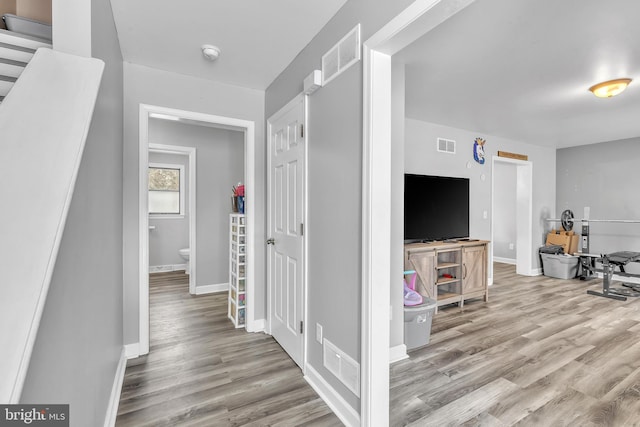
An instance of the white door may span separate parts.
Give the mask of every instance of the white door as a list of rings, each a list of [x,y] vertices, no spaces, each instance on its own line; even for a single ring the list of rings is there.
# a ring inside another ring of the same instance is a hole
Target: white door
[[[304,343],[303,336],[304,303],[303,220],[305,139],[304,132],[305,106],[304,96],[298,96],[268,121],[269,142],[268,147],[268,256],[269,319],[271,334],[296,363],[302,368]]]

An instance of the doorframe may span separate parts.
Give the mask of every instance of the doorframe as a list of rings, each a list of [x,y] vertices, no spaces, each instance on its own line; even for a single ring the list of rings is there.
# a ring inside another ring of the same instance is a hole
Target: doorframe
[[[139,168],[138,225],[139,243],[138,262],[139,279],[138,283],[139,293],[139,332],[138,355],[143,355],[149,353],[149,291],[148,216],[148,200],[145,196],[148,188],[148,175],[147,171],[149,142],[149,120],[153,118],[173,121],[196,122],[212,127],[242,131],[244,135],[244,173],[246,209],[245,214],[248,232],[246,238],[246,257],[247,261],[246,272],[247,281],[246,286],[247,297],[246,308],[247,321],[246,330],[250,332],[261,330],[260,322],[256,322],[255,315],[255,241],[256,234],[255,221],[256,180],[255,171],[255,123],[251,121],[147,104],[139,104]]]
[[[490,277],[493,278],[493,252],[494,230],[495,229],[493,212],[495,212],[495,169],[496,163],[512,165],[516,166],[516,210],[515,214],[517,218],[516,225],[516,273],[521,275],[534,276],[538,274],[533,267],[533,226],[532,222],[533,202],[533,162],[494,156],[492,156],[491,217],[491,227],[490,260],[489,267]]]
[[[363,170],[362,193],[362,276],[361,393],[360,424],[368,426],[387,425],[389,418],[389,333],[390,276],[391,166],[390,162],[391,144],[391,107],[392,81],[391,76],[392,56],[463,9],[476,0],[416,0],[363,43]]]
[[[196,295],[196,247],[197,249],[196,240],[197,235],[196,230],[196,147],[191,147],[170,145],[149,143],[149,152],[168,154],[186,155],[188,158],[188,188],[187,192],[188,196],[188,212],[187,217],[189,222],[188,226],[189,230],[189,263],[190,267],[189,276],[189,294]]]
[[[303,178],[302,190],[303,194],[302,201],[302,220],[305,228],[302,237],[303,241],[302,256],[302,266],[303,270],[302,275],[303,280],[302,293],[303,345],[301,363],[302,363],[301,370],[306,376],[308,336],[308,302],[307,298],[308,272],[308,228],[306,225],[308,221],[308,145],[309,138],[308,125],[308,111],[309,95],[300,93],[268,118],[266,122],[267,132],[267,149],[266,153],[267,169],[267,185],[266,196],[267,210],[266,214],[267,220],[266,231],[269,235],[271,220],[271,186],[272,182],[271,171],[271,158],[270,154],[272,146],[271,127],[271,123],[279,118],[283,114],[288,111],[297,103],[303,102],[304,114],[303,112],[304,140],[303,147],[304,151],[303,156]],[[272,319],[271,307],[272,297],[272,285],[270,281],[270,270],[272,250],[268,248],[267,253],[267,276],[266,280],[267,286],[266,331],[270,336],[272,333],[271,321]]]

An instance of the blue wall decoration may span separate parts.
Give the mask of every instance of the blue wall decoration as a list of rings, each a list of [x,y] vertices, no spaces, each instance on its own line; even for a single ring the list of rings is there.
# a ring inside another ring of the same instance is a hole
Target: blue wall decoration
[[[486,140],[482,138],[478,137],[475,140],[473,148],[473,152],[474,160],[480,164],[484,164],[485,162],[484,143],[485,145]]]

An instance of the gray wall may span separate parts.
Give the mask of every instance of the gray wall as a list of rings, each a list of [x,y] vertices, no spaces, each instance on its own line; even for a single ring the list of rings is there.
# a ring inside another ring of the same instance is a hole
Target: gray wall
[[[149,152],[149,163],[156,163],[182,165],[184,166],[185,191],[185,214],[183,218],[158,218],[149,216],[149,225],[156,228],[149,231],[149,266],[161,266],[181,264],[187,263],[178,253],[180,249],[189,247],[189,200],[188,196],[190,183],[189,178],[188,156],[184,155]],[[155,128],[154,124],[160,120],[155,119],[150,119],[150,132]],[[155,138],[149,142],[156,143]]]
[[[21,399],[22,403],[67,403],[71,405],[72,426],[94,426],[103,425],[117,366],[122,352],[122,149],[122,59],[108,0],[92,0],[92,47],[93,55],[104,60],[106,65],[101,87],[80,168],[50,288]]]
[[[572,209],[576,218],[583,218],[584,207],[590,207],[590,219],[640,219],[640,200],[637,196],[640,179],[640,138],[629,139],[563,149],[557,150],[557,208],[554,216],[558,218],[564,209]],[[618,251],[640,251],[640,224],[590,223],[590,253],[606,253]],[[640,265],[631,262],[626,271],[640,273]],[[581,222],[573,229],[579,233]]]
[[[362,168],[362,61],[310,96],[308,147],[308,188],[309,218],[307,226],[308,234],[308,311],[309,331],[315,331],[316,322],[324,326],[324,336],[356,360],[360,362],[361,321],[361,246],[362,212],[361,208]],[[376,0],[349,0],[266,91],[266,117],[271,116],[301,91],[303,79],[313,70],[321,67],[321,57],[357,24],[361,23],[362,41],[366,39],[410,4],[410,0],[390,1]],[[322,365],[322,346],[314,339],[315,333],[307,335],[308,363],[359,413],[360,400]]]
[[[151,119],[149,131],[149,141],[157,144],[177,145],[196,148],[196,249],[197,286],[201,286],[228,283],[229,251],[229,215],[231,211],[231,201],[232,187],[244,179],[244,132]],[[167,218],[161,222],[173,221]]]
[[[534,267],[539,267],[538,247],[544,244],[547,228],[545,219],[550,217],[555,210],[555,176],[556,164],[555,149],[532,145],[495,136],[479,134],[475,132],[438,125],[411,119],[406,119],[405,172],[413,173],[470,178],[470,237],[487,240],[491,240],[491,181],[492,177],[491,158],[497,155],[498,150],[526,154],[533,165],[533,224],[532,261]],[[476,137],[486,138],[485,151],[485,164],[481,165],[473,160],[473,144]],[[438,137],[457,140],[456,154],[440,153],[436,151],[436,141]],[[483,218],[483,211],[487,211],[487,219]],[[471,162],[471,167],[467,168],[467,162]],[[480,177],[484,174],[484,180]]]
[[[493,244],[493,256],[516,261],[516,240],[517,236],[516,231],[516,197],[517,185],[516,166],[512,164],[499,163],[495,163],[494,174],[494,204],[493,221],[494,225],[492,246]],[[513,244],[513,249],[508,248],[510,244]]]
[[[265,318],[266,308],[266,284],[265,247],[258,242],[264,242],[266,217],[265,208],[265,195],[266,171],[264,125],[264,92],[256,90],[232,86],[128,63],[124,63],[124,72],[124,191],[123,221],[124,235],[124,335],[126,344],[139,342],[139,282],[138,259],[139,241],[138,218],[138,195],[139,149],[138,130],[139,107],[141,103],[204,113],[252,121],[255,123],[256,152],[255,156],[257,187],[246,191],[255,191],[255,203],[254,210],[256,219],[255,230],[249,230],[257,243],[255,250],[255,287],[256,319]]]

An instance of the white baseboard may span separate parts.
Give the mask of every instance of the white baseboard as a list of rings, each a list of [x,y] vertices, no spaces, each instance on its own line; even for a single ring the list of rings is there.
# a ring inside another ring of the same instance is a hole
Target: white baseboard
[[[352,427],[360,426],[360,415],[338,394],[336,390],[332,387],[313,369],[311,365],[307,362],[305,368],[306,372],[304,378],[343,423],[348,427]]]
[[[540,276],[544,273],[542,273],[542,268],[538,268],[536,269],[532,269],[530,273],[530,276]]]
[[[407,349],[405,344],[400,344],[389,349],[389,358],[390,364],[409,358],[408,354],[407,353]]]
[[[136,358],[140,356],[139,343],[134,343],[132,344],[128,344],[124,346],[124,350],[126,359],[131,359]]]
[[[116,422],[122,386],[125,374],[127,358],[125,348],[123,347],[118,365],[116,370],[110,398],[105,418],[104,427],[114,427]]]
[[[186,264],[176,264],[172,265],[167,265],[149,266],[149,273],[169,272],[174,271],[186,270]]]
[[[219,284],[204,285],[196,286],[195,295],[200,295],[228,291],[229,287],[229,283],[223,283]]]
[[[265,332],[266,328],[266,320],[264,319],[258,319],[246,324],[248,325],[246,327],[247,332]]]
[[[493,259],[494,262],[502,263],[511,265],[515,265],[517,264],[516,259],[505,258],[501,257],[494,256]]]

